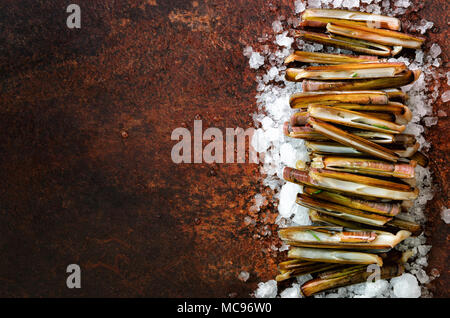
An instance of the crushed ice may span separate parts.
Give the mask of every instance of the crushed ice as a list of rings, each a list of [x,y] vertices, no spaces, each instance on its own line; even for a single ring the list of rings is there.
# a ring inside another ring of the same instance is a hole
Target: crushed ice
[[[249,279],[250,275],[248,272],[244,271],[243,271],[238,275],[238,279],[244,282],[245,282]]]

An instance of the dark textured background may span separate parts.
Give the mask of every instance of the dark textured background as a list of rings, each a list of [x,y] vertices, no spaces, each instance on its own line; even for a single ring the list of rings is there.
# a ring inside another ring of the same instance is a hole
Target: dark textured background
[[[0,128],[0,257],[0,296],[15,297],[94,296],[161,296],[220,297],[247,296],[255,289],[257,282],[272,279],[276,272],[276,255],[269,247],[278,243],[274,236],[263,237],[265,229],[276,230],[272,223],[277,212],[271,201],[259,213],[251,212],[259,223],[248,227],[244,222],[253,196],[262,190],[257,166],[253,164],[173,164],[170,158],[171,147],[176,143],[170,140],[171,130],[181,126],[192,131],[194,119],[203,119],[203,127],[248,127],[252,125],[251,114],[256,111],[255,99],[256,89],[255,76],[242,52],[246,44],[258,47],[257,39],[264,33],[271,33],[271,22],[281,14],[289,17],[293,12],[293,1],[166,1],[158,0],[136,1],[77,1],[82,10],[82,30],[69,30],[65,25],[67,1],[5,0],[0,2]],[[427,137],[433,144],[430,154],[437,192],[427,209],[429,220],[427,233],[432,244],[429,269],[436,268],[442,275],[428,286],[438,296],[448,296],[448,228],[439,217],[440,208],[448,205],[449,120],[440,117],[439,123],[427,132]],[[444,65],[448,59],[447,1],[427,1],[418,13],[410,12],[402,19],[416,21],[421,18],[434,21],[437,26],[429,34],[427,46],[437,41],[443,49]],[[66,286],[66,265],[78,263],[82,270],[82,289],[70,291]],[[248,270],[252,276],[245,284],[236,278],[241,270]],[[434,108],[448,111],[439,99]]]

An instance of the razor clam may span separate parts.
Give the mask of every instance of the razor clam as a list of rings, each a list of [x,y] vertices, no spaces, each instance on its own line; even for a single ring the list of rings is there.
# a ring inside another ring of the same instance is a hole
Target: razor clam
[[[351,104],[347,104],[341,103],[331,105],[336,108],[349,110],[354,111],[362,112],[366,114],[370,112],[372,117],[377,117],[379,113],[385,113],[392,114],[395,119],[391,121],[401,125],[406,125],[412,118],[412,114],[407,106],[397,102],[389,102],[385,105],[369,105]]]
[[[336,54],[315,52],[298,51],[294,51],[294,53],[290,55],[284,60],[284,64],[289,64],[294,62],[309,63],[334,64],[357,63],[373,61],[377,61],[377,57],[364,55],[357,56],[340,54]]]
[[[408,48],[419,49],[423,43],[425,39],[396,31],[373,28],[343,20],[339,21],[334,21],[327,24],[327,31],[331,33],[356,39],[361,39],[378,44],[390,46],[399,46]]]
[[[323,200],[339,204],[345,206],[357,209],[389,216],[394,216],[400,213],[401,209],[401,205],[398,201],[382,202],[378,200],[366,200],[355,198],[345,195],[312,187],[308,186],[303,186],[303,193]]]
[[[305,108],[311,104],[323,104],[330,105],[336,103],[370,104],[378,104],[385,105],[390,101],[387,93],[383,91],[369,91],[341,91],[307,92],[293,94],[289,101],[291,108]]]
[[[393,248],[402,241],[410,236],[410,232],[402,230],[395,234],[388,232],[376,230],[364,229],[356,230],[333,226],[299,226],[286,228],[279,230],[279,237],[288,244],[292,246],[305,247],[321,248],[369,250],[384,250]]]
[[[408,71],[403,72],[392,77],[387,77],[368,79],[355,79],[340,81],[330,81],[332,80],[324,81],[307,79],[302,81],[303,91],[312,91],[343,90],[347,91],[356,90],[366,90],[370,89],[375,90],[391,88],[396,88],[410,84],[416,81],[420,75],[420,70]],[[290,69],[286,70],[286,79],[297,81],[294,76],[296,76],[295,72]]]
[[[362,40],[358,40],[347,37],[340,36],[331,34],[323,34],[314,32],[304,31],[297,30],[295,36],[312,42],[316,42],[327,45],[333,45],[339,47],[366,54],[369,54],[381,56],[389,56],[393,55],[399,51],[397,50],[393,51],[393,49],[387,46],[367,41]]]
[[[365,224],[360,223],[346,220],[326,214],[320,212],[310,208],[309,213],[310,220],[314,222],[323,224],[343,226],[343,227],[356,229],[367,228],[376,229],[393,233],[397,233],[398,231],[403,230],[410,232],[412,236],[419,236],[422,232],[422,227],[418,224],[414,222],[406,220],[396,216],[392,220],[388,222],[384,225],[380,227],[374,226],[369,226]]]
[[[353,158],[338,156],[323,156],[317,155],[313,157],[311,165],[312,168],[325,169],[338,171],[358,173],[379,176],[403,178],[414,178],[416,162],[412,160],[408,163],[393,163],[375,159],[365,158]]]
[[[358,252],[354,251],[349,251],[330,249],[313,248],[305,247],[294,247],[289,250],[288,254],[288,258],[300,259],[310,261],[344,264],[376,264],[382,266],[383,262],[382,258],[375,254]]]
[[[400,74],[406,70],[405,64],[401,62],[367,62],[365,63],[354,63],[333,65],[311,66],[304,68],[291,68],[286,70],[286,79],[293,81],[299,81],[303,79],[328,80],[355,80],[362,79],[385,78],[395,77],[396,75]]]
[[[395,162],[399,159],[398,155],[394,152],[373,142],[367,140],[363,138],[350,133],[345,131],[330,124],[314,118],[308,118],[308,123],[312,126],[314,130],[326,136],[331,139],[340,143],[344,145],[355,149],[358,151],[383,159]]]
[[[305,207],[319,211],[326,214],[346,220],[365,224],[375,226],[382,226],[386,223],[392,219],[392,217],[387,216],[356,209],[326,201],[322,200],[303,194],[298,194],[297,198],[296,203]]]
[[[368,157],[365,153],[358,150],[352,147],[340,144],[341,143],[326,141],[307,141],[305,144],[308,149],[314,154],[329,155],[339,154],[342,155],[350,155],[356,157]],[[409,145],[385,144],[386,149],[393,152],[395,154],[400,158],[406,158],[411,159],[417,151],[420,145],[417,141],[414,145]],[[374,141],[377,143],[381,143],[382,142]]]
[[[360,283],[366,282],[372,274],[372,271],[369,271],[367,267],[352,266],[338,271],[332,270],[329,272],[324,272],[316,278],[308,281],[301,286],[301,292],[305,297],[327,290]],[[388,279],[399,276],[404,272],[404,268],[402,264],[395,263],[389,264],[380,268],[380,279]]]
[[[304,120],[301,115],[301,113],[296,113],[291,116],[291,128],[289,122],[285,122],[283,129],[285,135],[294,138],[299,138],[311,141],[327,142],[336,143],[327,137],[315,131],[312,127],[306,126],[295,126]],[[416,144],[417,142],[414,136],[409,134],[391,134],[371,131],[359,130],[351,130],[350,132],[355,135],[361,137],[378,144],[391,144],[409,146]]]
[[[278,282],[286,280],[297,276],[325,271],[342,267],[345,265],[329,263],[317,262],[304,261],[300,259],[292,259],[287,261],[281,262],[278,267],[280,274],[276,276],[275,280]]]
[[[322,21],[330,22],[325,19],[330,19],[337,20],[335,19],[344,20],[358,22],[363,22],[363,24],[373,26],[371,27],[385,28],[398,31],[402,27],[399,19],[392,17],[375,14],[356,11],[345,10],[327,9],[306,9],[302,15],[302,20],[309,21],[307,20],[323,19]]]
[[[359,112],[342,108],[319,105],[315,104],[308,107],[308,112],[309,116],[319,119],[323,121],[352,127],[360,129],[397,134],[402,132],[406,129],[405,125],[400,125],[368,115],[362,112]]]
[[[412,200],[417,198],[418,194],[418,189],[410,186],[406,184],[354,174],[323,169],[314,169],[310,168],[308,171],[304,171],[288,167],[283,168],[283,178],[288,181],[304,185],[316,187],[320,189],[347,193],[365,197],[374,197],[395,200]]]

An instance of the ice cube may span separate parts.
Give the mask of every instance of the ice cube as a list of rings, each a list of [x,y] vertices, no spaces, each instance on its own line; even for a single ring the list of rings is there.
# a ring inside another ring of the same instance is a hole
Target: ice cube
[[[243,55],[249,58],[251,55],[253,51],[251,46],[246,46],[243,51]]]
[[[421,284],[425,284],[429,282],[430,281],[429,277],[423,269],[419,269],[416,274],[416,276],[418,280]]]
[[[280,297],[283,298],[301,298],[300,289],[300,285],[293,282],[292,287],[286,289],[282,292],[280,293]]]
[[[416,298],[420,297],[421,293],[420,286],[419,288],[418,282],[415,276],[409,273],[403,273],[401,276],[391,279],[391,283],[393,286],[393,291],[395,296],[399,298]]]
[[[258,69],[260,67],[264,64],[264,58],[260,53],[256,52],[252,52],[250,57],[249,62],[250,68],[254,69]]]
[[[254,135],[253,133],[251,144],[254,150],[258,152],[263,152],[268,149],[269,145],[269,143],[266,137],[263,129],[260,128],[255,130]]]
[[[274,31],[275,33],[279,33],[283,30],[282,23],[279,21],[277,20],[272,23],[273,32]]]
[[[424,120],[425,125],[428,127],[432,126],[437,124],[438,120],[438,118],[436,117],[425,117]]]
[[[268,130],[268,129],[273,127],[274,123],[274,122],[270,117],[266,116],[261,120],[262,129],[263,128],[264,130]]]
[[[443,219],[445,223],[448,224],[450,223],[450,209],[447,208],[442,210],[441,215],[442,221]]]
[[[438,57],[441,53],[442,51],[439,45],[435,43],[433,43],[430,49],[430,54],[432,58],[434,58]]]
[[[275,298],[277,295],[277,284],[275,280],[271,280],[265,283],[263,282],[259,282],[257,290],[255,292],[255,298]]]
[[[286,31],[276,36],[276,38],[275,43],[279,46],[285,47],[289,49],[294,41],[295,40],[291,37],[288,37],[288,31]]]
[[[408,8],[411,4],[412,3],[408,0],[398,0],[395,2],[395,6],[404,8]]]
[[[342,4],[342,6],[351,9],[349,8],[354,8],[359,7],[360,3],[360,1],[358,0],[344,0]]]
[[[442,94],[441,97],[442,101],[444,102],[448,102],[450,99],[450,90],[448,90]]]
[[[295,224],[296,225],[303,225],[308,226],[306,225],[311,225],[312,223],[309,217],[309,209],[295,203],[293,208],[292,209],[294,215],[292,219],[292,220]]]
[[[301,186],[290,182],[288,182],[283,185],[281,189],[280,194],[278,209],[279,212],[282,217],[289,218],[293,213],[293,206],[297,204],[295,203],[297,195],[301,190]]]
[[[333,7],[336,8],[340,8],[342,5],[343,0],[334,0],[332,4]]]
[[[313,278],[311,274],[304,274],[306,275],[297,276],[297,278],[296,278],[299,285],[301,286],[305,283]]]
[[[428,21],[424,19],[422,19],[420,23],[416,28],[418,30],[419,30],[421,34],[424,34],[427,30],[432,28],[434,24],[433,22]]]
[[[381,14],[381,9],[379,5],[375,4],[371,4],[367,6],[367,12],[377,14]]]
[[[374,282],[370,282],[366,283],[365,287],[365,291],[363,295],[364,298],[368,298],[379,297],[383,295],[388,289],[389,287],[389,283],[385,280],[383,280],[379,279]]]
[[[308,0],[308,7],[311,8],[321,8],[321,0]]]
[[[271,80],[272,80],[278,75],[279,71],[277,67],[275,66],[274,66],[270,68],[267,74],[270,81]]]
[[[292,144],[288,143],[285,143],[281,145],[280,150],[280,154],[281,162],[290,167],[295,167],[296,162],[297,158],[297,153],[295,149]]]
[[[243,271],[238,275],[238,279],[244,282],[245,282],[249,279],[250,275],[248,272],[244,271]]]
[[[295,3],[295,12],[296,14],[300,13],[304,11],[306,7],[304,1],[300,0],[296,0]]]

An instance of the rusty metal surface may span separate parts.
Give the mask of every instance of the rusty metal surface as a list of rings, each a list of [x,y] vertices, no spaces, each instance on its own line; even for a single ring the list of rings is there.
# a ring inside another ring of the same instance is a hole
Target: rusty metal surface
[[[7,0],[0,4],[1,43],[0,54],[0,120],[1,134],[0,191],[0,296],[9,297],[101,296],[192,297],[220,297],[249,296],[258,282],[273,278],[276,272],[276,255],[270,247],[278,242],[274,236],[263,237],[264,225],[273,232],[276,207],[269,201],[259,213],[249,212],[254,194],[265,191],[259,182],[259,168],[253,164],[174,164],[169,157],[174,142],[170,140],[172,129],[185,127],[192,131],[194,119],[203,119],[203,127],[248,127],[252,125],[251,114],[255,112],[256,82],[242,51],[245,45],[259,46],[256,38],[271,31],[271,22],[281,14],[288,16],[293,12],[293,0],[274,5],[264,0],[250,1],[79,1],[82,11],[82,30],[70,30],[65,26],[67,1]],[[437,268],[442,275],[429,285],[435,295],[448,297],[448,228],[439,217],[440,208],[448,205],[448,118],[442,118],[426,135],[433,144],[430,153],[437,191],[435,198],[428,206],[429,223],[427,231],[432,246],[429,269]],[[447,3],[443,1],[427,1],[423,9],[404,18],[423,18],[434,21],[437,27],[428,39],[441,45],[444,64],[448,59]],[[80,264],[82,271],[82,289],[71,290],[66,287],[66,266],[71,263]],[[246,225],[243,218],[250,213],[259,221],[255,227]],[[250,272],[250,279],[245,284],[236,278],[242,269]],[[435,110],[447,110],[440,101],[435,104]]]

